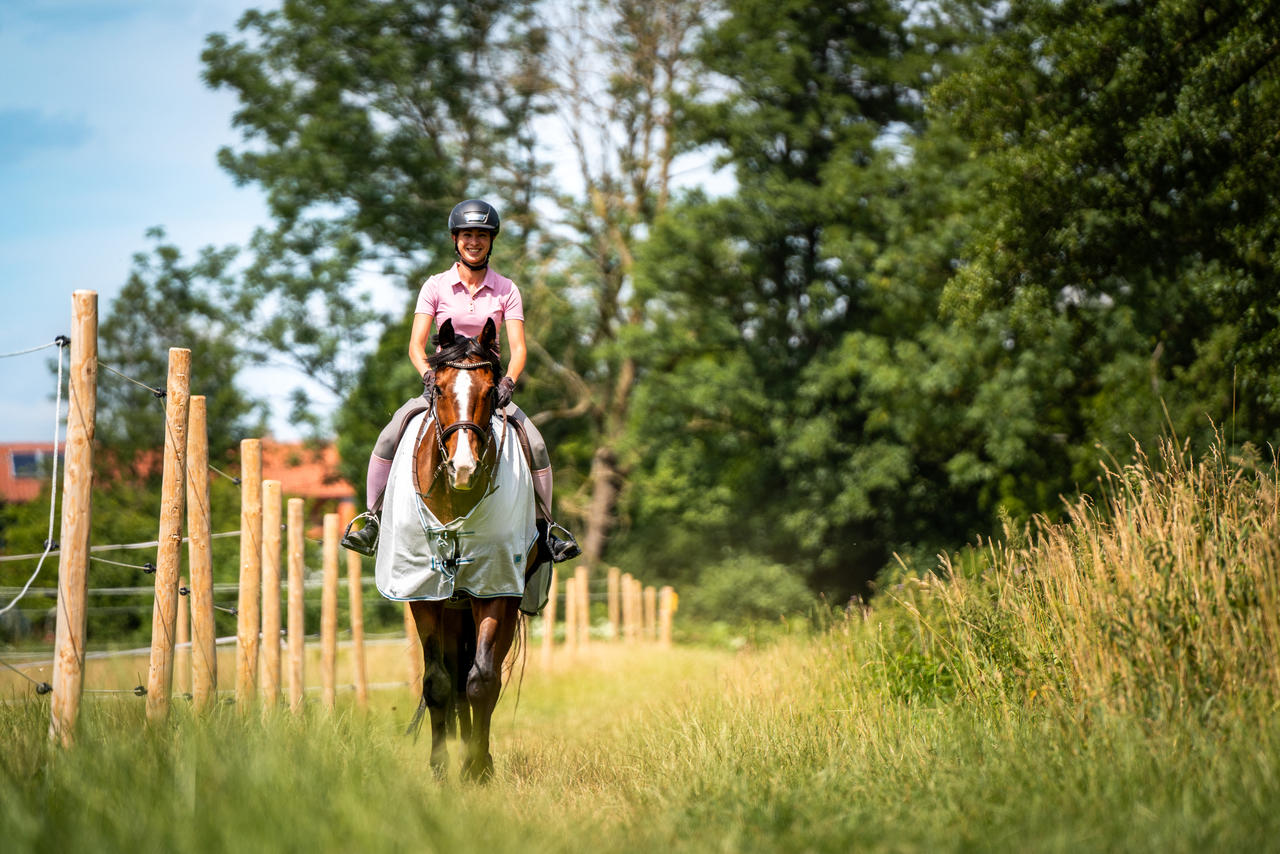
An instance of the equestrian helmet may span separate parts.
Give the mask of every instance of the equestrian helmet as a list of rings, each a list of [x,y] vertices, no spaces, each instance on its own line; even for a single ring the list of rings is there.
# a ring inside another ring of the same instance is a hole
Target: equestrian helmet
[[[460,230],[472,228],[490,231],[496,237],[500,229],[500,219],[497,209],[487,202],[479,199],[470,199],[460,203],[454,207],[449,216],[449,230],[452,235],[456,235]]]

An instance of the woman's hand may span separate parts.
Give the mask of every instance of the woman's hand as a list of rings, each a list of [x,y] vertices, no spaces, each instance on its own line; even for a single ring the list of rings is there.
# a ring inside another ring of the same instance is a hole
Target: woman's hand
[[[428,369],[422,373],[423,387],[423,396],[428,399],[432,397],[436,390],[435,374],[432,370]]]
[[[515,381],[509,376],[504,376],[500,381],[496,390],[496,408],[500,410],[505,408],[511,401],[515,386]]]

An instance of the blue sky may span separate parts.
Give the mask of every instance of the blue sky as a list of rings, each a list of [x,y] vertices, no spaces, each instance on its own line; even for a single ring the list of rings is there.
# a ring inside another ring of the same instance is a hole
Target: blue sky
[[[144,232],[157,224],[189,256],[205,245],[245,244],[255,226],[267,222],[266,208],[256,188],[237,188],[215,162],[217,148],[238,141],[229,121],[236,104],[231,93],[210,91],[200,80],[200,54],[206,34],[231,31],[244,9],[268,4],[233,0],[0,0],[0,281],[0,354],[47,343],[70,330],[71,293],[77,289],[97,290],[102,315],[127,278],[133,254],[150,248]],[[53,350],[0,361],[0,441],[52,439],[54,379],[45,366]]]

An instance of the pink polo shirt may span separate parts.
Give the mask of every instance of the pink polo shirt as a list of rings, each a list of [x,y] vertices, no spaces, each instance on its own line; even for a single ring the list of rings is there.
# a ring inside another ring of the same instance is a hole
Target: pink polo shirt
[[[490,268],[486,271],[485,278],[473,297],[468,291],[459,274],[459,266],[456,262],[451,268],[428,278],[420,290],[414,313],[432,315],[437,329],[447,319],[451,319],[456,332],[472,337],[478,336],[482,330],[486,319],[492,318],[501,333],[505,320],[524,320],[522,298],[516,285]]]

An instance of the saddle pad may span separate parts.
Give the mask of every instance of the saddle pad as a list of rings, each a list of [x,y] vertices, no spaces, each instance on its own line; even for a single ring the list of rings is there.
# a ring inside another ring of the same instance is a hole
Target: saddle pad
[[[518,441],[510,434],[502,444],[492,490],[468,515],[443,525],[431,512],[415,491],[413,467],[415,446],[423,419],[430,414],[424,412],[413,417],[404,431],[394,456],[383,503],[381,529],[375,564],[375,579],[380,594],[391,600],[443,600],[462,593],[481,598],[523,595],[527,556],[536,539],[533,481]],[[493,419],[494,435],[501,436],[504,424],[501,418]]]

